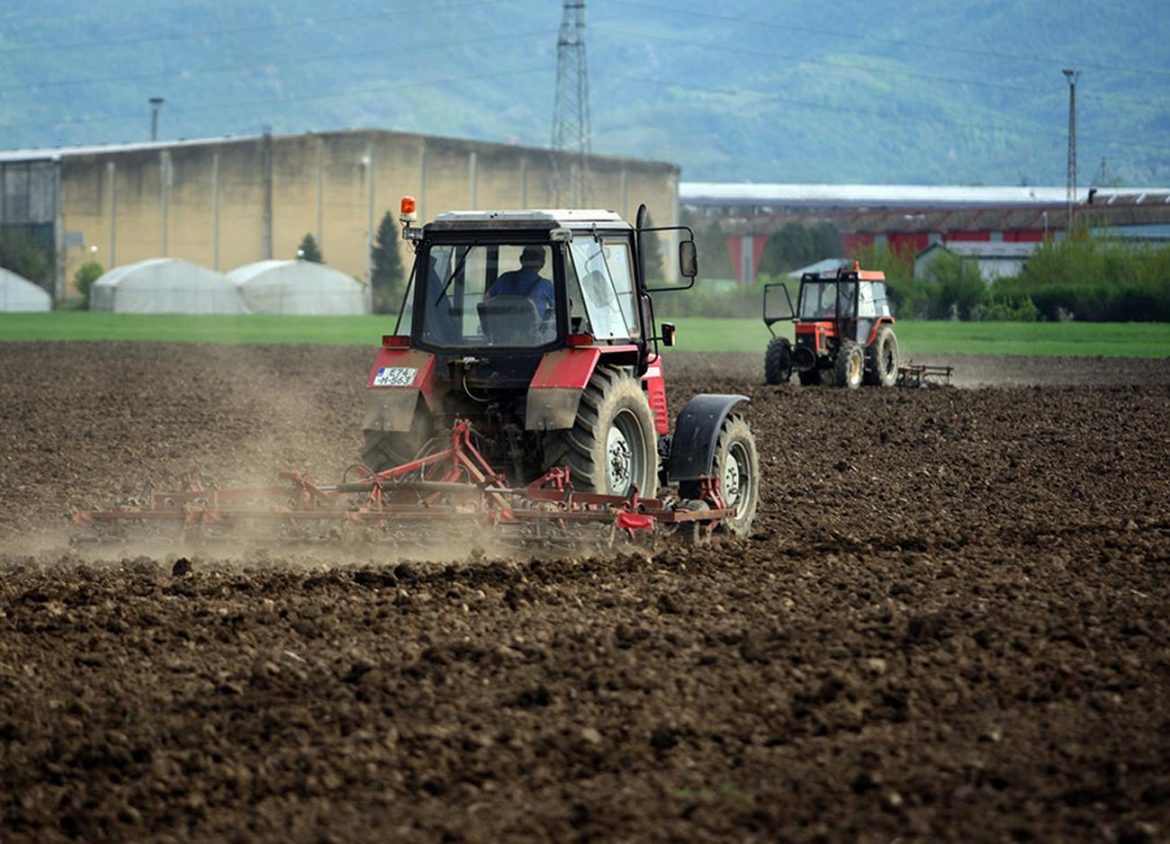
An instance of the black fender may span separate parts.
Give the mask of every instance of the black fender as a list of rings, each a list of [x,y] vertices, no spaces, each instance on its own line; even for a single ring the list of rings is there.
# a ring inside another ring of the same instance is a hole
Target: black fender
[[[698,480],[710,476],[720,431],[726,418],[736,405],[751,401],[748,397],[736,394],[699,394],[690,399],[678,417],[672,438],[667,466],[669,482]]]

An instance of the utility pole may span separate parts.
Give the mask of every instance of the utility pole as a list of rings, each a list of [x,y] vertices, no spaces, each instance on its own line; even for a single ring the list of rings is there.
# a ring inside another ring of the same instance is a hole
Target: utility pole
[[[563,11],[557,46],[557,77],[552,132],[553,191],[557,204],[566,207],[582,207],[591,201],[588,167],[591,135],[585,41],[585,0],[563,0]],[[570,163],[568,173],[564,172],[567,162],[574,160],[564,153],[575,155],[575,166]]]
[[[158,123],[158,116],[161,105],[165,102],[164,98],[159,96],[155,96],[148,99],[152,108],[151,119],[151,141],[157,141]]]
[[[1067,229],[1070,237],[1073,231],[1076,200],[1077,180],[1076,121],[1076,87],[1079,71],[1072,69],[1063,69],[1063,73],[1068,81],[1069,87],[1067,181]]]

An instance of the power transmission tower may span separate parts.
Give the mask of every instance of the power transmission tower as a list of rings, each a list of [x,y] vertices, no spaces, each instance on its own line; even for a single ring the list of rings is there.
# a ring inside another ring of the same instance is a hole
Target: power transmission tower
[[[585,41],[585,0],[563,0],[563,11],[557,46],[557,76],[552,131],[553,193],[559,206],[566,207],[583,207],[591,201],[590,179],[588,169],[591,135]]]
[[[1068,232],[1071,236],[1074,225],[1074,217],[1076,200],[1077,180],[1076,120],[1076,86],[1079,72],[1073,69],[1063,69],[1063,73],[1068,81],[1069,87],[1069,116],[1068,139],[1067,182],[1067,220]]]

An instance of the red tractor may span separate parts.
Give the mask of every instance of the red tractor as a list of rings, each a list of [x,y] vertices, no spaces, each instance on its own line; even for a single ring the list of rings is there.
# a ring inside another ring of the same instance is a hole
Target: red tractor
[[[531,484],[564,467],[576,492],[655,499],[661,486],[677,485],[677,499],[731,512],[719,525],[734,534],[748,533],[758,505],[758,458],[754,438],[738,407],[749,400],[741,395],[697,395],[687,403],[671,431],[659,345],[673,345],[674,325],[655,330],[651,292],[690,288],[697,271],[697,255],[690,229],[679,245],[679,263],[686,285],[648,289],[642,242],[651,230],[644,225],[644,205],[633,227],[611,211],[450,211],[417,228],[409,199],[404,201],[404,238],[416,252],[408,295],[395,332],[385,337],[368,380],[364,464],[377,473],[419,457],[458,420],[468,420],[481,456],[514,485]]]
[[[763,317],[772,337],[765,354],[765,377],[768,384],[786,383],[795,370],[802,385],[833,384],[853,389],[863,384],[891,387],[897,382],[900,363],[898,344],[883,271],[862,271],[856,262],[849,268],[841,268],[831,273],[805,273],[800,280],[798,306],[794,311],[786,284],[776,283],[765,286]],[[791,319],[794,323],[795,346],[785,337],[776,336],[772,327],[775,323]]]

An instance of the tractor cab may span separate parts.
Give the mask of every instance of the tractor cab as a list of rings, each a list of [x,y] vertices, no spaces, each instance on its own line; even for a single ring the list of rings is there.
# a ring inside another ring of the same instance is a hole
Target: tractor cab
[[[414,246],[415,258],[407,293],[394,334],[409,339],[410,348],[428,351],[447,360],[477,359],[478,363],[470,378],[497,386],[512,386],[530,379],[543,355],[562,348],[592,346],[627,358],[640,372],[645,370],[653,350],[653,318],[637,258],[639,231],[611,211],[563,209],[548,211],[464,211],[443,213],[421,228],[404,223],[404,238]],[[693,242],[683,244],[693,251]]]
[[[892,327],[894,320],[883,272],[861,270],[856,261],[852,266],[829,273],[806,273],[801,277],[797,305],[794,309],[786,286],[779,283],[765,286],[764,321],[774,336],[764,360],[767,383],[783,383],[795,369],[803,384],[835,383],[852,388],[862,383],[889,385],[896,379],[898,363],[897,346]],[[794,322],[794,343],[775,335],[772,325],[790,319]]]
[[[569,239],[570,231],[557,228],[535,229],[511,227],[488,234],[484,231],[455,232],[421,243],[416,262],[416,275],[398,331],[410,334],[414,346],[441,351],[511,349],[520,353],[564,346],[569,335],[588,335],[594,342],[607,345],[636,342],[643,334],[639,313],[629,229]]]
[[[807,273],[802,276],[797,309],[797,334],[814,334],[817,330],[813,324],[821,322],[829,323],[822,332],[850,338],[864,346],[868,344],[875,321],[881,318],[892,318],[885,282],[885,275],[880,271],[865,271],[856,268],[849,270],[843,269],[832,275],[823,275]]]

